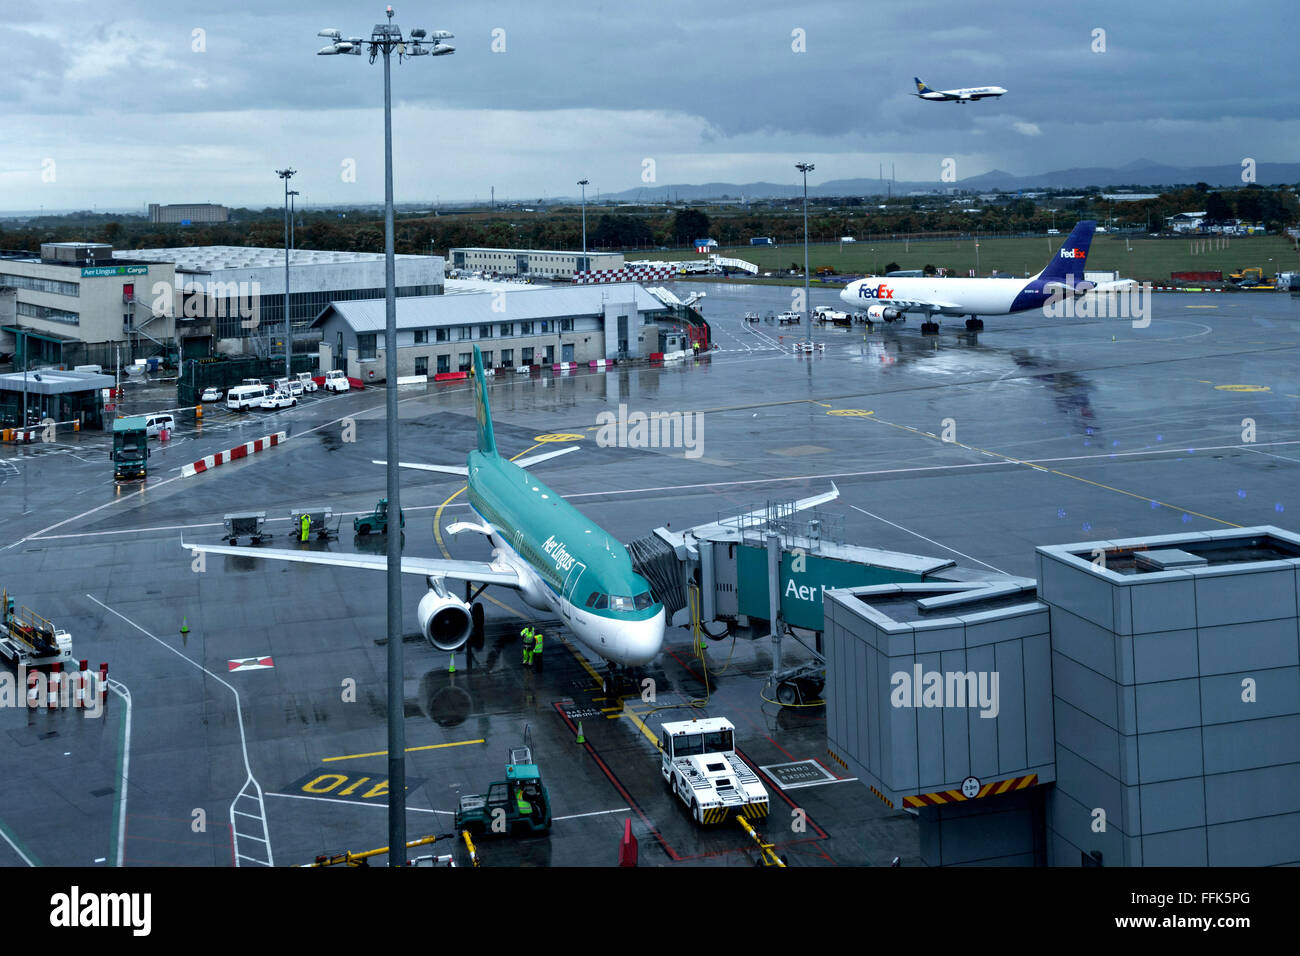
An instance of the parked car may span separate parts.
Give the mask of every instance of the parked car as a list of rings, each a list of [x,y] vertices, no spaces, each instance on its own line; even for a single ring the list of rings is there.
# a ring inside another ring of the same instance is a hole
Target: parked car
[[[293,395],[286,391],[277,391],[261,399],[260,408],[273,410],[297,406],[297,400]]]
[[[160,433],[165,430],[169,432],[174,431],[175,425],[174,416],[169,413],[156,413],[146,416],[147,420],[146,429],[148,437],[159,437]]]
[[[222,398],[224,393],[222,389],[215,387],[208,387],[203,392],[201,396],[201,402],[219,402]]]

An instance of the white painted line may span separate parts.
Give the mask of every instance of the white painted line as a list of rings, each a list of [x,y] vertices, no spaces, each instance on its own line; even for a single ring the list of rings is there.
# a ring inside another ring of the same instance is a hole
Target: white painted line
[[[36,865],[17,845],[9,836],[4,828],[0,826],[0,835],[9,845],[20,858],[30,867],[35,867]]]
[[[880,521],[913,535],[938,547],[997,572],[1004,574],[1008,573],[991,565],[963,553],[910,529],[867,511],[855,505],[850,505],[851,508]]]
[[[381,803],[365,802],[315,796],[267,792],[266,796],[337,803],[353,806],[367,806],[387,808],[387,803]],[[453,816],[455,815],[453,811],[449,811],[412,807],[408,805],[406,809],[410,812],[421,812]]]
[[[117,810],[118,814],[117,857],[115,865],[119,867],[124,866],[127,797],[127,786],[130,778],[129,765],[132,707],[132,699],[128,688],[116,680],[111,679],[107,682],[110,689],[125,701],[123,756],[121,778],[118,782],[119,798]]]
[[[230,810],[230,821],[232,834],[236,833],[234,817],[234,805],[240,799],[246,797],[255,801],[258,805],[263,826],[263,831],[266,835],[267,859],[255,861],[267,866],[274,866],[261,789],[252,772],[247,749],[246,737],[242,713],[242,703],[238,691],[216,674],[174,648],[136,623],[91,595],[86,593],[87,598],[114,615],[183,660],[195,667],[228,689],[234,695],[243,760],[247,776],[243,786],[232,802]],[[236,840],[235,858],[254,859],[241,854]],[[255,791],[255,795],[245,793],[251,783]],[[124,833],[125,819],[124,813],[120,824]],[[119,845],[119,857],[125,849]]]
[[[554,817],[553,822],[591,817],[601,815],[630,812],[631,808],[626,807],[615,809],[602,811],[598,811]]]

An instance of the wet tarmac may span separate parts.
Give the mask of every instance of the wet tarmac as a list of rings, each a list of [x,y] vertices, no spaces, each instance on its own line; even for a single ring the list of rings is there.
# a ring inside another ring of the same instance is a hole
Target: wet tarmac
[[[719,350],[699,362],[553,377],[504,377],[492,386],[498,443],[511,455],[536,446],[540,436],[577,435],[583,451],[537,467],[549,485],[626,542],[670,521],[673,530],[839,485],[838,512],[849,543],[953,559],[965,567],[1034,576],[1037,544],[1263,524],[1295,529],[1286,512],[1300,509],[1300,303],[1283,295],[1157,295],[1148,328],[1118,319],[989,318],[979,334],[946,323],[938,337],[920,337],[916,323],[810,331],[824,352],[791,354],[804,329],[743,322],[745,311],[782,311],[796,289],[698,283]],[[371,573],[212,556],[199,568],[179,540],[219,542],[226,512],[265,510],[275,546],[292,546],[287,513],[299,505],[327,505],[344,521],[341,540],[304,547],[383,552],[383,537],[355,538],[349,522],[383,495],[384,393],[374,389],[342,396],[310,395],[296,410],[238,415],[210,407],[201,424],[182,412],[176,438],[155,450],[147,484],[114,486],[103,434],[58,435],[53,443],[0,448],[0,587],[72,633],[75,657],[108,663],[113,689],[102,717],[0,705],[0,864],[285,866],[386,844],[384,576]],[[551,797],[555,824],[549,837],[482,842],[484,865],[613,865],[626,819],[640,842],[642,865],[750,865],[755,854],[738,826],[699,829],[663,784],[652,738],[660,721],[707,714],[731,718],[743,757],[764,776],[773,811],[758,829],[793,866],[918,864],[916,821],[887,807],[826,759],[822,708],[783,709],[759,696],[772,659],[767,639],[712,642],[701,660],[685,630],[670,630],[666,652],[640,675],[655,692],[612,699],[600,690],[599,663],[587,661],[549,621],[543,669],[522,668],[517,632],[532,613],[508,592],[487,590],[488,645],[469,659],[436,651],[417,636],[414,612],[423,584],[404,580],[409,836],[448,832],[459,794],[481,792],[502,775],[510,748],[529,736]],[[400,394],[402,459],[459,464],[473,439],[472,397],[463,385],[404,387]],[[487,559],[487,545],[469,535],[434,539],[433,528],[469,514],[456,478],[412,471],[403,475],[406,553]],[[689,450],[598,447],[597,416],[622,404],[633,411],[699,412],[701,444]],[[180,477],[180,465],[280,429],[292,436],[285,445],[192,478]],[[832,779],[783,790],[765,766],[819,760]],[[169,407],[175,392],[131,393],[126,400]],[[812,304],[838,305],[834,292],[813,292]],[[786,663],[804,653],[786,641]]]

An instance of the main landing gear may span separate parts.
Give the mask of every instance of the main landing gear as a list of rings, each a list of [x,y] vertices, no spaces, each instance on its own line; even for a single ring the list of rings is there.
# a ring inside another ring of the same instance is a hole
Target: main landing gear
[[[926,320],[921,323],[920,334],[924,336],[929,335],[939,335],[939,324],[931,320]]]
[[[984,324],[983,320],[971,315],[966,320],[965,326],[968,331],[980,331],[984,329]]]

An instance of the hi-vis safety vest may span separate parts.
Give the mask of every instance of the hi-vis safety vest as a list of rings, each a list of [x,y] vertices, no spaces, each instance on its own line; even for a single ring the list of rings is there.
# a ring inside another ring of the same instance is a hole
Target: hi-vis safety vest
[[[534,636],[535,638],[535,644],[534,653],[541,653],[543,646],[543,632],[536,632]]]
[[[520,632],[525,646],[534,644],[536,638],[535,637],[531,629],[526,627]]]

